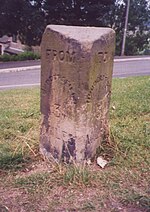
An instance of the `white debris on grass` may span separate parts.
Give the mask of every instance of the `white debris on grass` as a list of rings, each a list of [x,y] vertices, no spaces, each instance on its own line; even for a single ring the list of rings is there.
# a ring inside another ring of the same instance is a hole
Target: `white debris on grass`
[[[97,164],[102,168],[104,168],[108,163],[109,162],[105,160],[101,157],[98,157],[97,160]]]

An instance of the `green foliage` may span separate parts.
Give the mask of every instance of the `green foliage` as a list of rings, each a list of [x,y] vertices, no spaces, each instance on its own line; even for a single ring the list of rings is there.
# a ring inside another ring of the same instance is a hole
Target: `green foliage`
[[[107,15],[110,10],[110,6],[115,4],[113,3],[116,3],[112,0],[105,0],[100,1],[96,0],[91,1],[87,0],[76,0],[72,1],[64,0],[56,1],[46,0],[44,4],[43,3],[43,8],[46,12],[46,19],[47,23],[59,24],[76,25],[83,25],[88,26],[86,25],[93,26],[105,26],[106,22],[105,21]]]
[[[128,32],[126,42],[126,48],[125,55],[139,55],[140,53],[140,52],[144,51],[145,48],[145,51],[148,47],[149,42],[148,40],[150,36],[150,33],[145,31],[141,32],[138,31],[133,34],[129,34]],[[142,53],[146,55],[146,52],[144,52]]]
[[[31,91],[27,89],[22,90],[6,91],[0,93],[0,169],[16,169],[24,167],[30,156],[36,156],[35,149],[36,147],[38,150],[38,130],[34,131],[34,127],[38,129],[39,107],[39,91],[32,89]]]
[[[66,169],[64,173],[64,183],[68,185],[72,184],[80,186],[78,185],[90,185],[90,184],[93,179],[93,177],[86,167],[78,167],[74,165],[66,167]]]
[[[123,199],[121,200],[124,205],[133,204],[137,204],[142,208],[146,210],[144,211],[149,211],[150,209],[150,198],[147,197],[149,196],[145,196],[136,192],[134,190],[130,192],[127,192]]]
[[[126,44],[125,55],[134,55],[138,54],[143,50],[148,47],[149,43],[148,39],[150,36],[150,28],[148,24],[150,19],[150,4],[148,7],[148,3],[147,1],[139,0],[132,0],[130,2],[129,17],[128,22],[127,37]],[[127,0],[122,0],[124,1],[115,1],[117,2],[115,8],[113,8],[114,12],[113,13],[113,19],[114,19],[111,26],[115,29],[117,35],[116,38],[116,54],[120,56],[122,43],[123,35],[125,21],[127,2]]]
[[[14,35],[19,35],[20,40],[25,44],[32,45],[39,45],[41,40],[42,34],[47,24],[54,24],[83,25],[102,26],[106,26],[105,20],[110,10],[110,5],[114,4],[114,0],[105,0],[100,1],[96,0],[92,1],[82,0],[83,1],[77,0],[72,1],[64,0],[55,1],[47,0],[46,1],[38,0],[34,1],[30,0],[25,1],[15,0],[14,1],[10,0],[4,1],[6,0],[1,0],[0,17],[1,22],[0,23],[0,34],[1,36],[5,34],[11,35],[16,34]]]
[[[23,158],[23,155],[19,153],[15,155],[13,155],[12,148],[12,147],[6,140],[5,143],[0,143],[0,156],[1,154],[0,161],[0,169],[7,170],[16,170],[24,167],[24,166],[27,161],[26,159],[26,162]]]
[[[96,0],[91,1],[89,0],[47,0],[38,0],[34,1],[30,0],[24,1],[26,0],[6,0],[1,0],[0,15],[0,36],[7,34],[10,35],[19,35],[21,42],[30,46],[40,44],[42,35],[47,24],[81,25],[84,26],[112,27],[116,32],[116,54],[120,56],[122,43],[125,20],[126,12],[127,0],[120,1],[118,0],[112,1],[114,0],[100,0],[102,1]],[[139,54],[139,53],[148,48],[148,39],[150,35],[148,23],[150,19],[150,6],[147,1],[139,0],[132,0],[130,6],[127,39],[125,53],[127,55]]]
[[[17,186],[22,187],[26,188],[25,187],[29,190],[27,191],[33,192],[41,186],[43,186],[45,183],[50,177],[49,173],[45,172],[47,173],[41,173],[33,174],[28,177],[21,177],[16,179],[15,184]]]
[[[24,43],[30,45],[28,46],[40,44],[41,37],[44,29],[45,28],[44,19],[44,13],[42,10],[41,3],[44,1],[35,0],[37,1],[27,0],[0,0],[0,29],[0,36],[7,34],[8,35],[19,35],[20,40]]]
[[[91,202],[87,202],[83,204],[82,212],[83,211],[95,211],[95,207]]]
[[[135,78],[130,78],[119,80],[121,79],[115,79],[113,82],[113,92],[111,104],[115,109],[110,109],[111,125],[111,130],[113,139],[115,142],[115,157],[113,158],[113,162],[119,164],[119,163],[123,165],[128,166],[139,167],[141,162],[145,166],[147,166],[150,159],[147,153],[148,146],[150,145],[150,134],[149,130],[150,126],[148,120],[149,120],[150,104],[150,95],[149,91],[150,87],[149,82],[149,77],[143,77],[141,78],[137,77]]]
[[[25,165],[25,161],[22,157],[22,155],[17,155],[14,157],[11,156],[13,155],[8,156],[10,155],[6,155],[6,156],[1,158],[0,161],[0,169],[9,170],[15,170],[23,168]]]
[[[17,55],[7,55],[9,54],[0,55],[0,61],[4,62],[13,61],[18,61],[33,60],[40,59],[40,55],[36,53],[30,52],[23,52],[25,53],[21,53]]]

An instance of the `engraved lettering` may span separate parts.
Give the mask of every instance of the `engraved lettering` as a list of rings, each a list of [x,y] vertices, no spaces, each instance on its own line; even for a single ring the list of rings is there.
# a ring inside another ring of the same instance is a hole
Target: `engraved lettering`
[[[51,53],[51,49],[46,49],[46,58],[48,58],[49,57]]]
[[[99,75],[93,83],[93,84],[90,89],[87,95],[87,99],[86,102],[89,103],[90,103],[91,97],[92,99],[92,94],[95,87],[99,82],[105,80],[106,84],[106,88],[108,89],[108,77],[104,75]]]
[[[75,61],[75,53],[73,50],[72,52],[66,51],[66,52],[62,50],[51,49],[47,48],[49,49],[46,49],[46,57],[47,59],[56,60],[62,62],[74,63]]]
[[[103,52],[98,52],[99,58],[99,62],[102,63],[103,59]]]
[[[75,62],[75,52],[74,51],[71,53],[70,54],[68,50],[66,53],[66,61],[69,62]]]
[[[109,60],[107,58],[108,54],[106,51],[104,54],[104,63],[105,63]]]
[[[57,50],[53,50],[53,60],[56,60],[57,58]]]
[[[99,58],[99,62],[102,63],[107,63],[109,60],[108,56],[108,52],[98,52]]]
[[[45,81],[45,82],[41,89],[42,93],[42,95],[47,95],[49,92],[49,86],[52,82],[53,81],[57,80],[61,83],[64,84],[67,89],[70,93],[70,95],[72,99],[74,104],[78,103],[77,102],[77,98],[76,95],[73,91],[73,87],[69,80],[68,80],[64,77],[62,75],[62,77],[59,75],[55,75],[51,76],[51,74]],[[57,108],[56,109],[60,108],[58,107],[60,105],[56,104],[54,105],[57,105]]]
[[[64,51],[59,51],[59,60],[62,61],[64,60],[65,56]]]

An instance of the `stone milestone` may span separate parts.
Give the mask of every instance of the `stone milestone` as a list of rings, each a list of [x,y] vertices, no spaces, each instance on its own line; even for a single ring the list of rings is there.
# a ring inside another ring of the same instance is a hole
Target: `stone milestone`
[[[109,140],[109,133],[108,116],[111,88],[113,63],[113,59],[115,46],[115,34],[113,30],[108,28],[88,27],[48,25],[43,35],[41,46],[42,59],[41,60],[41,106],[42,120],[40,136],[40,150],[45,157],[51,159],[68,163],[74,161],[78,163],[91,159],[95,154],[97,149],[103,140]]]

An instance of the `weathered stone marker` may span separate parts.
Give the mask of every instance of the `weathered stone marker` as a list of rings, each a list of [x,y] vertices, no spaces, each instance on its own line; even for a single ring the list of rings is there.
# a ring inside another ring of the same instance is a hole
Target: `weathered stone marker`
[[[58,161],[71,162],[72,160],[79,162],[90,159],[95,155],[97,147],[98,147],[103,139],[109,139],[108,112],[110,99],[112,75],[115,40],[115,34],[113,30],[108,28],[84,27],[48,25],[45,31],[42,39],[41,50],[42,54],[41,87],[41,105],[42,121],[40,137],[40,150],[45,157],[57,159]]]

